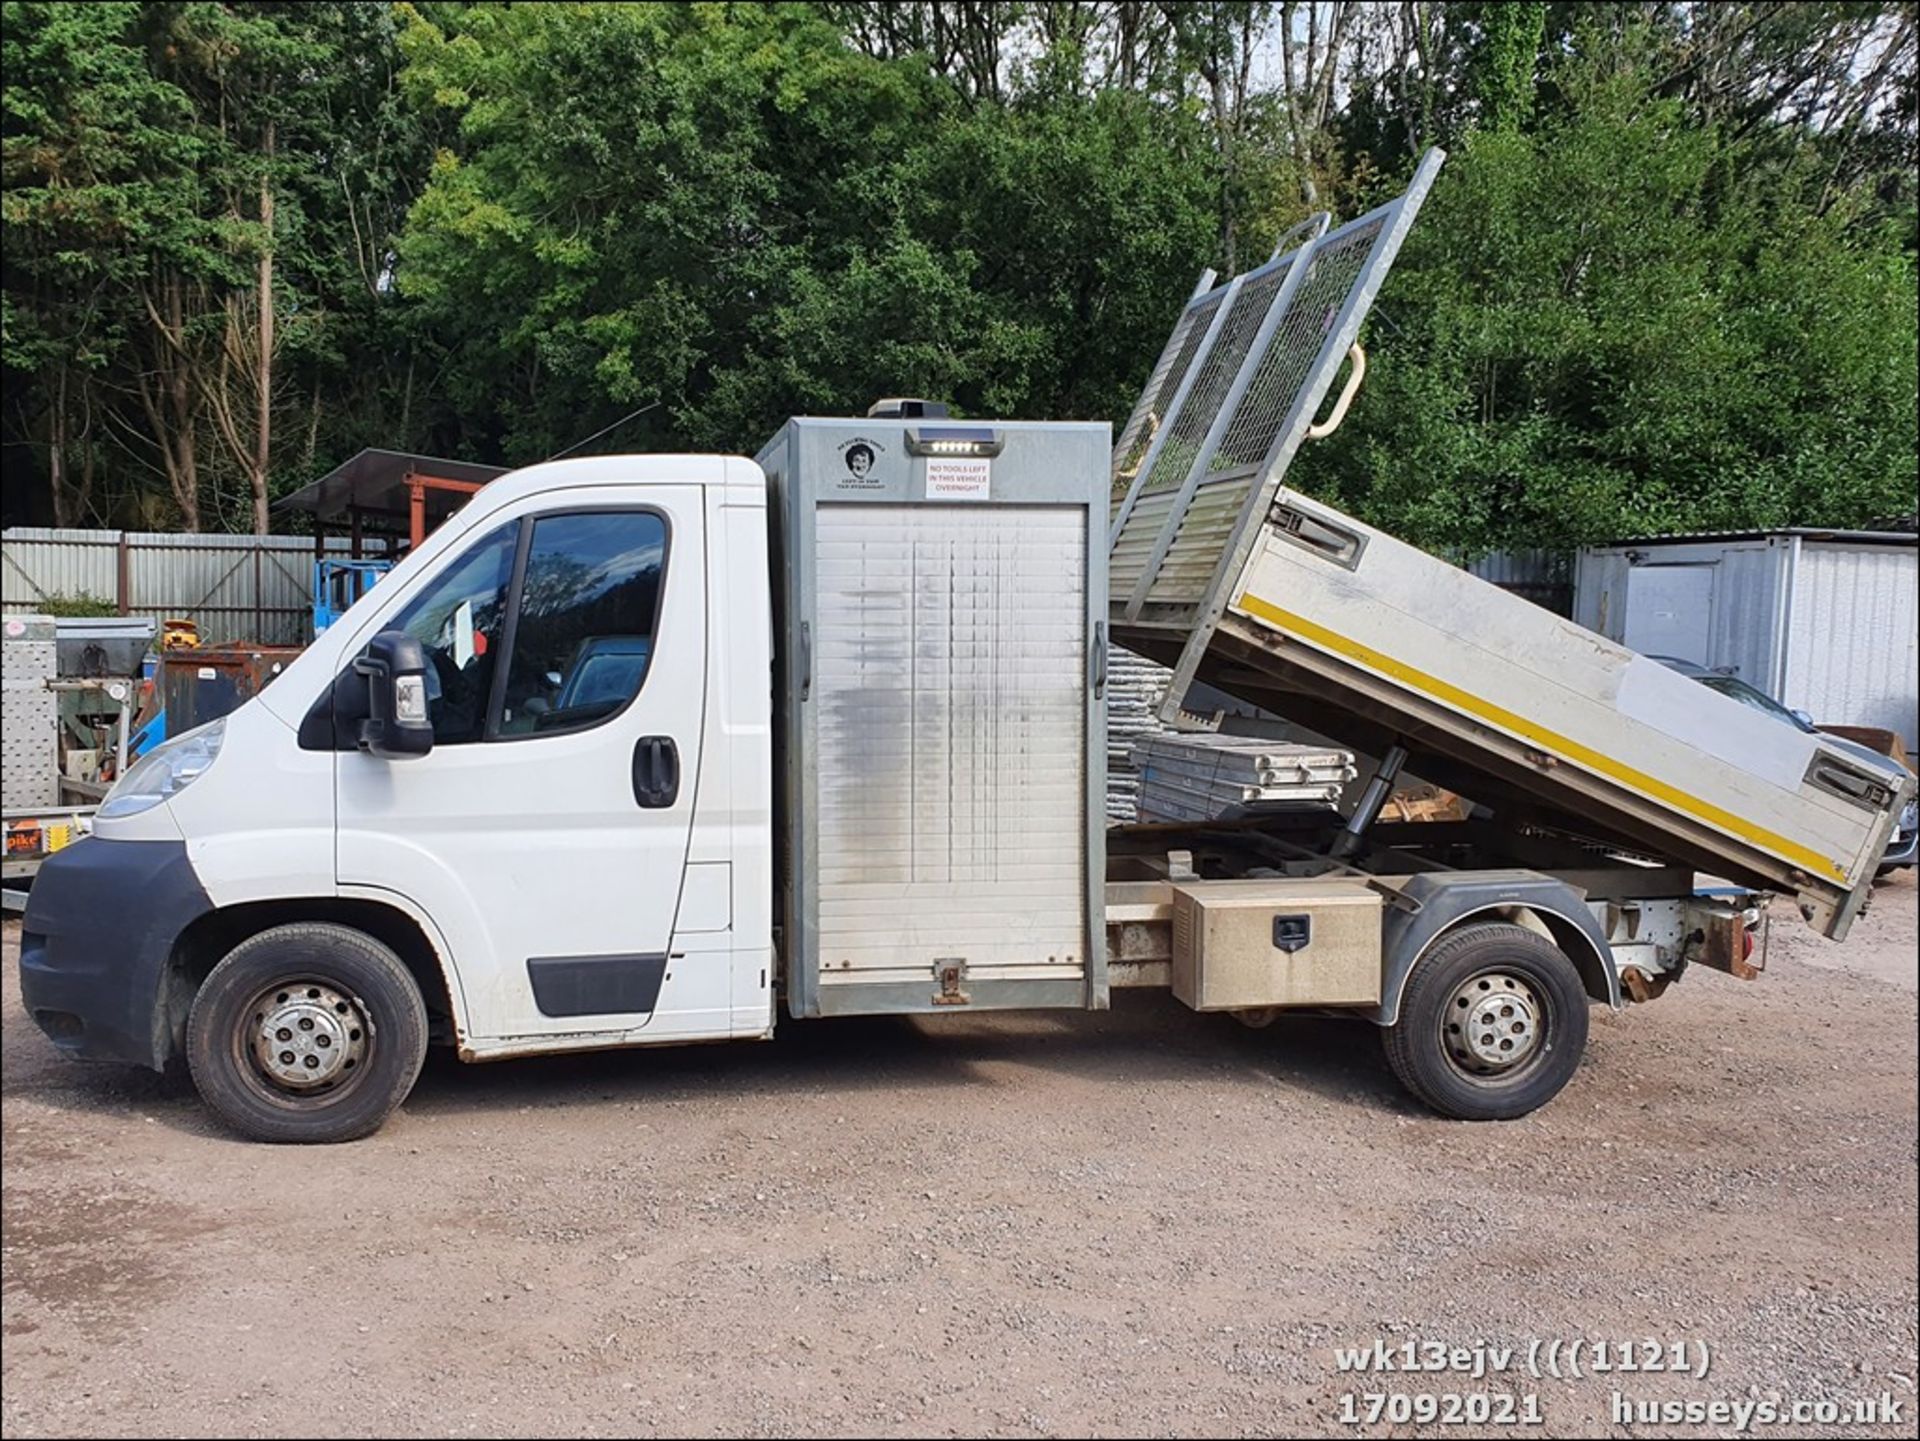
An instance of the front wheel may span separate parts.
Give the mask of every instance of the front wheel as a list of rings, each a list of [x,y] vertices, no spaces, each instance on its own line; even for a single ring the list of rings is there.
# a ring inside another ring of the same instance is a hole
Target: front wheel
[[[393,951],[364,933],[335,923],[297,923],[269,929],[241,943],[214,968],[196,995],[187,1025],[186,1048],[193,1079],[204,1101],[232,1128],[253,1140],[287,1143],[337,1142],[360,1138],[376,1131],[410,1091],[420,1072],[426,1051],[427,1021],[422,996],[412,976]]]
[[[1415,965],[1402,995],[1397,1022],[1382,1033],[1387,1061],[1398,1078],[1416,1097],[1443,1114],[1465,1120],[1512,1119],[1532,1112],[1560,1093],[1578,1068],[1588,1033],[1588,999],[1575,966],[1550,940],[1515,924],[1491,923],[1468,926],[1441,938]]]

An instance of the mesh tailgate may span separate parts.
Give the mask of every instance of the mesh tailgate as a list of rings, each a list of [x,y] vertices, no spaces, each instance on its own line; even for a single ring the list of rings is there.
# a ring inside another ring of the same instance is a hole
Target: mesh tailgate
[[[1185,632],[1186,652],[1166,705],[1174,711],[1227,599],[1224,593],[1246,558],[1260,519],[1328,392],[1444,156],[1437,149],[1424,156],[1405,194],[1330,233],[1321,217],[1300,243],[1253,271],[1195,295],[1188,303],[1112,455],[1114,513],[1110,534],[1111,613],[1116,627]]]

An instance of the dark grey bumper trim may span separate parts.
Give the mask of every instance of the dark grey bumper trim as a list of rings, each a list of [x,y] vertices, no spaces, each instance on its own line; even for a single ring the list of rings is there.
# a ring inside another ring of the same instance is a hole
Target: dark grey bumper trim
[[[173,1049],[172,1026],[162,987],[179,933],[213,907],[190,863],[184,842],[106,840],[90,836],[46,859],[35,878],[23,921],[20,969],[21,994],[26,1009],[58,1048],[75,1058],[135,1063],[162,1070]]]

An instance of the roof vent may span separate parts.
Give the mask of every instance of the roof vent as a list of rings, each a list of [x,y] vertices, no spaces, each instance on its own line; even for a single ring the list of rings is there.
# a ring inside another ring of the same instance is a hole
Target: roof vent
[[[868,409],[867,418],[906,419],[916,419],[920,418],[937,419],[948,418],[950,414],[948,405],[942,402],[916,398],[895,397],[878,400]]]

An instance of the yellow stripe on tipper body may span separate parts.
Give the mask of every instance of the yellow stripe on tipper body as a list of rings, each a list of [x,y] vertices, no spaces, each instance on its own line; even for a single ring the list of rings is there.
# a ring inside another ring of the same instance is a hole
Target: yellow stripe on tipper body
[[[1573,739],[1537,725],[1496,704],[1338,632],[1246,592],[1238,604],[1248,612],[1297,637],[1393,679],[1415,691],[1445,703],[1561,757],[1598,772],[1776,854],[1846,884],[1847,872],[1833,860]]]

